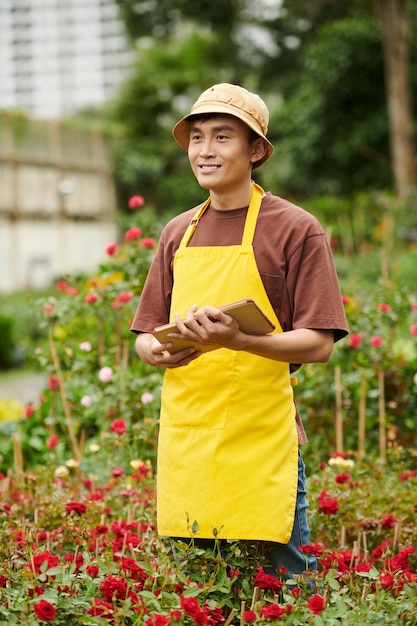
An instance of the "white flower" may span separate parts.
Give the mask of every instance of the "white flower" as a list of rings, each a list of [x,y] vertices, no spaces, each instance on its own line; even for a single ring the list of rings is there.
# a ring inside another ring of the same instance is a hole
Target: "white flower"
[[[80,402],[83,406],[88,407],[92,405],[92,399],[89,395],[85,395],[81,398]]]
[[[113,376],[113,370],[109,367],[104,367],[100,369],[99,373],[99,377],[100,381],[105,382],[109,382],[112,380]]]
[[[329,459],[328,464],[331,465],[335,465],[339,467],[344,468],[353,467],[355,462],[351,459],[346,459],[342,457],[338,456],[337,457],[333,457]]]
[[[89,445],[89,450],[91,453],[95,453],[99,451],[100,450],[100,446],[97,444],[92,443],[92,444]]]
[[[148,404],[152,402],[154,398],[153,394],[149,392],[144,392],[141,397],[141,401],[144,405]]]
[[[67,476],[70,473],[68,468],[65,466],[60,466],[56,468],[54,473],[55,477],[59,478]]]
[[[66,461],[66,466],[70,468],[75,468],[79,466],[79,462],[74,459],[68,459],[70,460]]]
[[[88,352],[91,351],[92,347],[90,342],[86,341],[87,342],[82,342],[79,346],[81,350]]]

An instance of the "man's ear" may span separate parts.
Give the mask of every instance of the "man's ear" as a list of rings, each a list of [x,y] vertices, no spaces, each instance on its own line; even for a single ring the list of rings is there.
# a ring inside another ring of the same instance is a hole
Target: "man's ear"
[[[263,139],[264,138],[260,137],[254,141],[252,145],[252,153],[251,160],[253,164],[260,160],[265,154],[267,150],[266,143]]]

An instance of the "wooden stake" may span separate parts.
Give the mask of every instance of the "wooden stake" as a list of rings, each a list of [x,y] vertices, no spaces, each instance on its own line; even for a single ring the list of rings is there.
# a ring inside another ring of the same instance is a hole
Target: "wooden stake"
[[[244,623],[243,615],[245,611],[246,604],[245,601],[242,601],[241,604],[241,609],[240,622],[240,626],[244,626],[245,621]]]
[[[388,261],[387,258],[386,249],[383,247],[381,250],[381,270],[382,278],[384,283],[388,283],[389,279]]]
[[[360,382],[360,393],[358,415],[358,458],[363,459],[365,455],[365,445],[366,423],[366,372],[362,370]]]
[[[341,527],[340,540],[339,545],[341,548],[345,546],[346,544],[346,528],[344,525]]]
[[[49,339],[52,361],[54,365],[57,378],[59,383],[59,387],[63,408],[65,418],[72,448],[76,461],[80,464],[82,456],[80,447],[76,437],[73,423],[69,404],[64,390],[63,377],[60,365],[55,342],[53,338],[52,330],[51,329]]]
[[[386,448],[387,444],[386,439],[386,431],[385,408],[385,389],[384,374],[383,370],[378,370],[378,381],[379,397],[378,406],[379,428],[379,437],[380,457],[381,461],[385,463],[386,459]]]
[[[19,430],[19,432],[13,434],[13,450],[14,460],[15,474],[17,478],[22,477],[24,472],[24,466],[22,448],[21,434]]]
[[[251,606],[251,610],[254,611],[256,604],[259,600],[260,596],[260,589],[257,587],[255,587],[253,593]]]
[[[400,523],[397,522],[395,525],[394,532],[393,546],[392,548],[394,552],[396,548],[399,540],[400,530]]]
[[[224,626],[229,626],[233,620],[233,619],[236,614],[236,609],[233,608],[226,621],[224,624]]]
[[[368,593],[369,589],[369,585],[368,583],[364,583],[364,584],[361,596],[361,600],[364,601]]]
[[[335,420],[336,442],[336,452],[343,452],[343,427],[342,404],[342,397],[341,374],[341,369],[339,365],[335,365],[335,394],[336,398],[335,413]]]

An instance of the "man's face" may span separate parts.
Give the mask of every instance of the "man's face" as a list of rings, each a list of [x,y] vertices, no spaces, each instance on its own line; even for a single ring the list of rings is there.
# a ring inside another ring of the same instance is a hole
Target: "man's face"
[[[232,115],[217,115],[212,117],[199,119],[190,122],[190,140],[188,150],[188,155],[192,169],[200,186],[207,189],[219,192],[223,189],[229,192],[250,180],[253,162],[262,157],[256,147],[262,140],[249,141],[249,129],[242,121]]]

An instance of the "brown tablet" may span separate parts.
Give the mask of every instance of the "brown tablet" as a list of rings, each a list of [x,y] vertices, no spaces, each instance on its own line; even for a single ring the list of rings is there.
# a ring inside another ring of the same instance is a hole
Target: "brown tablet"
[[[220,310],[234,318],[238,323],[241,331],[247,334],[256,335],[263,335],[272,332],[276,327],[261,310],[252,299],[245,299],[218,307]],[[203,352],[211,351],[220,347],[219,345],[209,344],[204,345],[191,342],[185,339],[172,338],[167,335],[171,332],[176,332],[177,328],[175,322],[154,328],[153,335],[162,343],[170,342],[174,345],[170,349],[171,353],[177,352],[182,349],[192,346]]]

